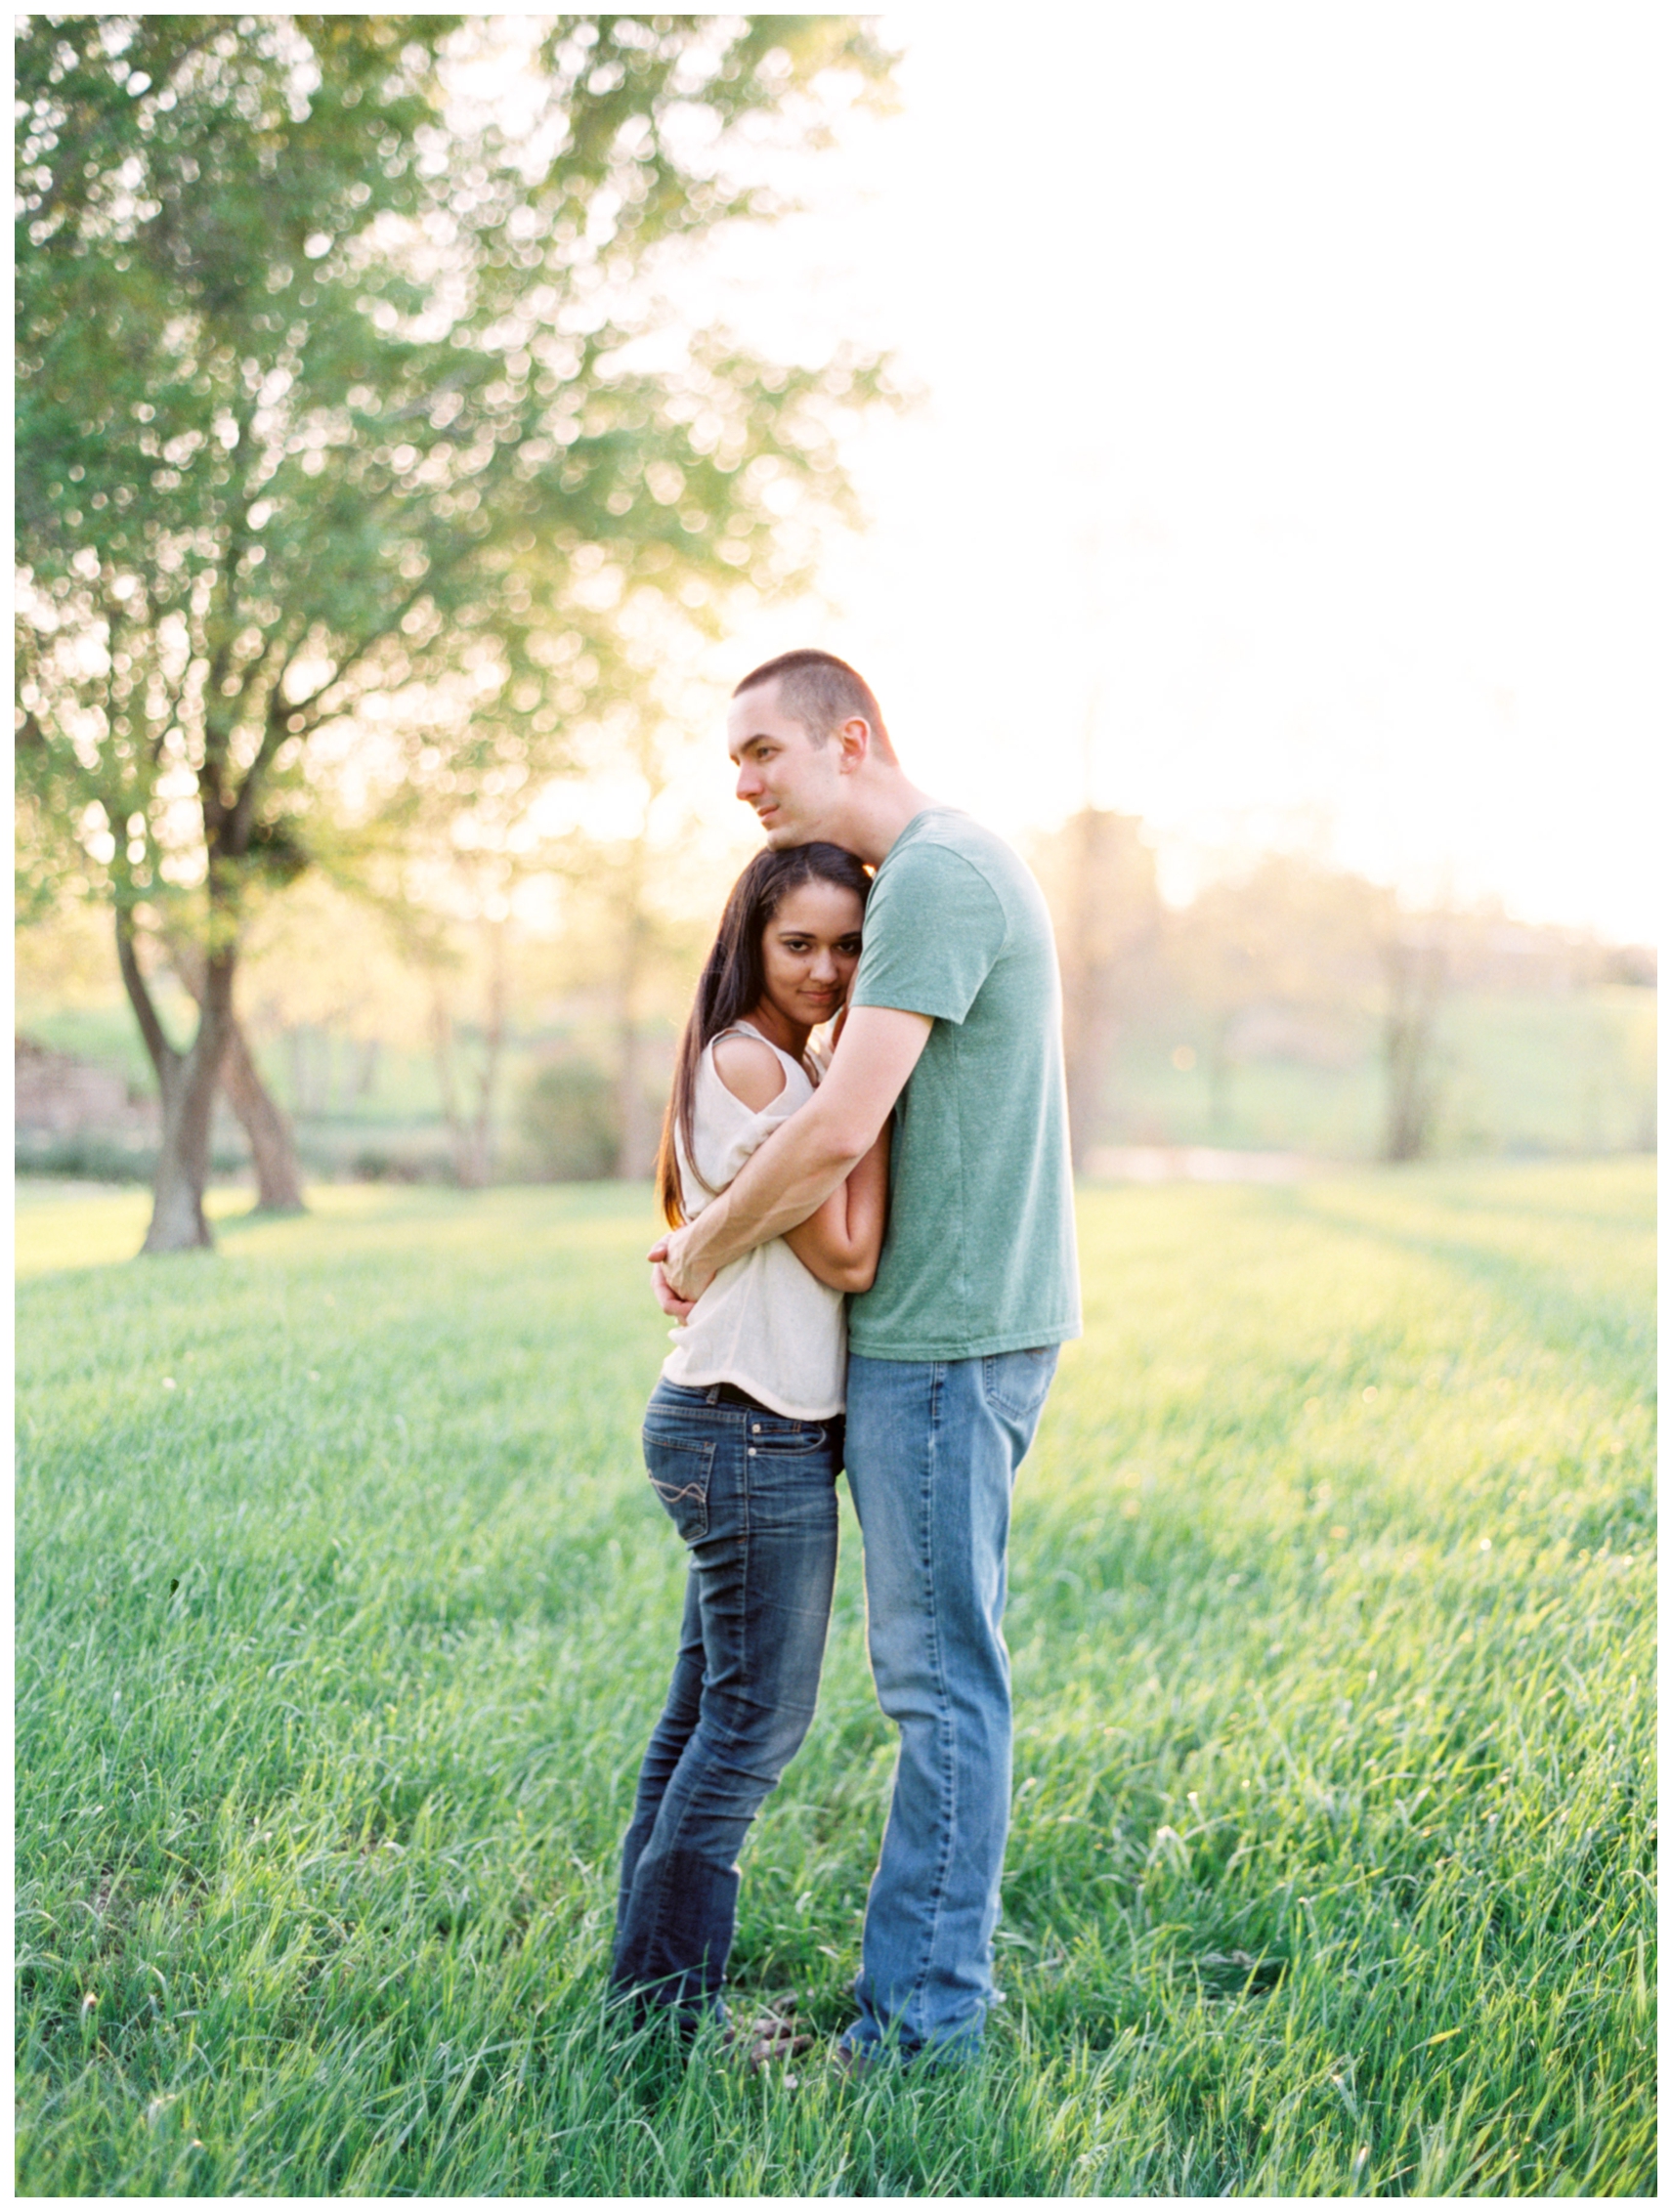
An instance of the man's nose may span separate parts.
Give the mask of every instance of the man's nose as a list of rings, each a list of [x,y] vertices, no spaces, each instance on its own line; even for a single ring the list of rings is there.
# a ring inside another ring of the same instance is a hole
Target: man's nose
[[[752,764],[746,762],[740,764],[735,789],[738,799],[748,802],[761,789],[760,779]]]

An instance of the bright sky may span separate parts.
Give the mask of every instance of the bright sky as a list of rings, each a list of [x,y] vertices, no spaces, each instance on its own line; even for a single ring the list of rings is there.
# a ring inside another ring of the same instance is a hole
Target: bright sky
[[[1500,893],[1513,912],[1654,940],[1665,830],[1672,359],[1664,278],[1672,175],[1664,114],[1666,18],[1651,7],[1178,5],[1048,12],[945,10],[883,15],[883,36],[903,50],[901,113],[854,127],[801,175],[815,212],[726,247],[704,278],[705,302],[763,343],[809,353],[840,336],[891,348],[924,400],[849,447],[872,527],[830,549],[821,578],[835,615],[762,617],[719,658],[728,675],[789,643],[825,642],[868,673],[917,780],[1007,830],[1061,818],[1085,797],[1147,818],[1175,891],[1227,847],[1298,842],[1418,892]]]

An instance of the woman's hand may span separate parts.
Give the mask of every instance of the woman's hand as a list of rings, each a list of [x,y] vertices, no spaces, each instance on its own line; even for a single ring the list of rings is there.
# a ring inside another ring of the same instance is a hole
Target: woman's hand
[[[886,1121],[870,1150],[812,1216],[785,1234],[785,1241],[809,1272],[827,1286],[852,1295],[870,1289],[875,1279],[886,1219],[890,1122]]]
[[[653,1292],[664,1312],[681,1322],[687,1319],[702,1292],[713,1278],[712,1270],[681,1268],[685,1246],[690,1241],[688,1224],[685,1229],[669,1231],[657,1241],[647,1255],[652,1264]]]

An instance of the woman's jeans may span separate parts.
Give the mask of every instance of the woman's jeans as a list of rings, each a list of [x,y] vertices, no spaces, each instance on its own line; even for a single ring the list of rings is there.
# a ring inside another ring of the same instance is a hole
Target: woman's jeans
[[[899,1758],[881,1852],[865,1914],[858,2019],[842,2040],[868,2050],[889,2037],[903,2057],[932,2046],[940,2057],[965,2056],[979,2043],[987,2008],[994,2002],[993,1945],[1009,1811],[1012,1726],[1008,1659],[1002,1632],[1011,1494],[1057,1363],[1051,1346],[952,1361],[895,1362],[850,1354],[847,1373],[846,1475],[863,1533],[870,1655],[879,1703],[900,1729]]]
[[[805,1736],[816,1702],[838,1548],[835,1481],[840,1460],[840,1419],[812,1424],[722,1400],[719,1388],[685,1388],[662,1382],[649,1401],[643,1446],[651,1482],[691,1553],[681,1636],[668,1697],[642,1763],[632,1822],[625,1837],[612,1974],[613,1989],[632,1995],[641,2018],[650,2005],[672,2006],[685,2026],[724,2009],[719,1997],[733,1936],[742,1843],[750,1821]]]

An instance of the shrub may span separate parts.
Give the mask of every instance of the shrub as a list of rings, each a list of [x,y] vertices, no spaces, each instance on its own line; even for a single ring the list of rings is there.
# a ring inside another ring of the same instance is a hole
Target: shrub
[[[609,1076],[594,1062],[575,1054],[553,1060],[540,1069],[525,1092],[519,1116],[519,1128],[528,1150],[530,1170],[537,1180],[587,1181],[607,1178],[614,1172],[620,1148],[620,1122],[615,1086]]]

